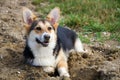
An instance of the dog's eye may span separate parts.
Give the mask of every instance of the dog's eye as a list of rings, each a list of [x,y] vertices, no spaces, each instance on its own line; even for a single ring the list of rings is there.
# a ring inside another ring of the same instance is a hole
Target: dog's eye
[[[35,29],[40,31],[41,29],[41,27],[38,27]]]
[[[53,28],[49,27],[48,26],[48,30],[51,30]]]

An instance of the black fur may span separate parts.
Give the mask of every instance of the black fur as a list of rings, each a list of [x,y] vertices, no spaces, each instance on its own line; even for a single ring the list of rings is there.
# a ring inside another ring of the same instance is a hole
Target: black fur
[[[58,54],[61,48],[65,51],[68,50],[70,50],[74,48],[75,41],[77,37],[76,33],[73,31],[66,28],[61,27],[59,26],[57,30],[57,43],[54,49],[53,54],[57,57]]]
[[[30,48],[27,43],[26,41],[26,45],[25,48],[23,52],[23,57],[24,55],[25,61],[26,63],[31,64],[34,58],[34,56]]]
[[[34,26],[38,26],[37,25],[39,21],[40,20],[35,20],[32,24],[28,33],[29,33],[36,27]]]
[[[57,31],[57,35],[58,39],[62,45],[62,46],[64,50],[64,51],[69,50],[74,48],[75,41],[77,37],[76,33],[73,31],[69,29],[62,27],[58,27]]]
[[[56,58],[61,48],[62,47],[59,39],[57,39],[57,42],[55,48],[53,50],[53,54],[54,56],[55,54]]]

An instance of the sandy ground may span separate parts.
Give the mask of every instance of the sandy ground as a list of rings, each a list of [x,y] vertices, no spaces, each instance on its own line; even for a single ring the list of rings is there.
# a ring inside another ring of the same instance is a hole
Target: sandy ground
[[[69,71],[71,76],[70,78],[62,77],[60,77],[56,74],[48,74],[42,71],[41,67],[33,67],[25,64],[23,58],[23,51],[25,43],[24,36],[25,32],[23,27],[22,16],[22,6],[24,6],[29,7],[29,8],[34,10],[35,8],[31,3],[29,0],[0,0],[0,80],[120,80],[120,48],[115,47],[119,45],[120,45],[120,43],[119,43],[115,41],[107,41],[103,44],[104,43],[94,42],[94,43],[90,45],[84,44],[85,48],[88,49],[89,53],[90,54],[83,53],[71,52],[68,62],[69,67]]]

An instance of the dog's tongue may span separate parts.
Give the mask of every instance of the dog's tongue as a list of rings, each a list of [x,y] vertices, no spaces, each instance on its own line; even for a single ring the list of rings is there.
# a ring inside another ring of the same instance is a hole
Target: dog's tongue
[[[44,43],[49,43],[49,41],[44,41]]]
[[[47,45],[48,47],[49,42],[50,41],[45,41],[41,44],[44,44],[42,45],[46,47]]]

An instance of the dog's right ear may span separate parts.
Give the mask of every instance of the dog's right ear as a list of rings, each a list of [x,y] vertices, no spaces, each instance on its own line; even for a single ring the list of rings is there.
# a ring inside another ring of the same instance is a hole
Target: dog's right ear
[[[23,7],[23,20],[25,24],[26,29],[29,30],[29,28],[34,20],[36,20],[37,17],[33,14],[31,10],[25,7]]]
[[[36,17],[32,12],[31,10],[25,7],[23,7],[23,20],[27,25],[31,25],[32,23],[36,18]]]

